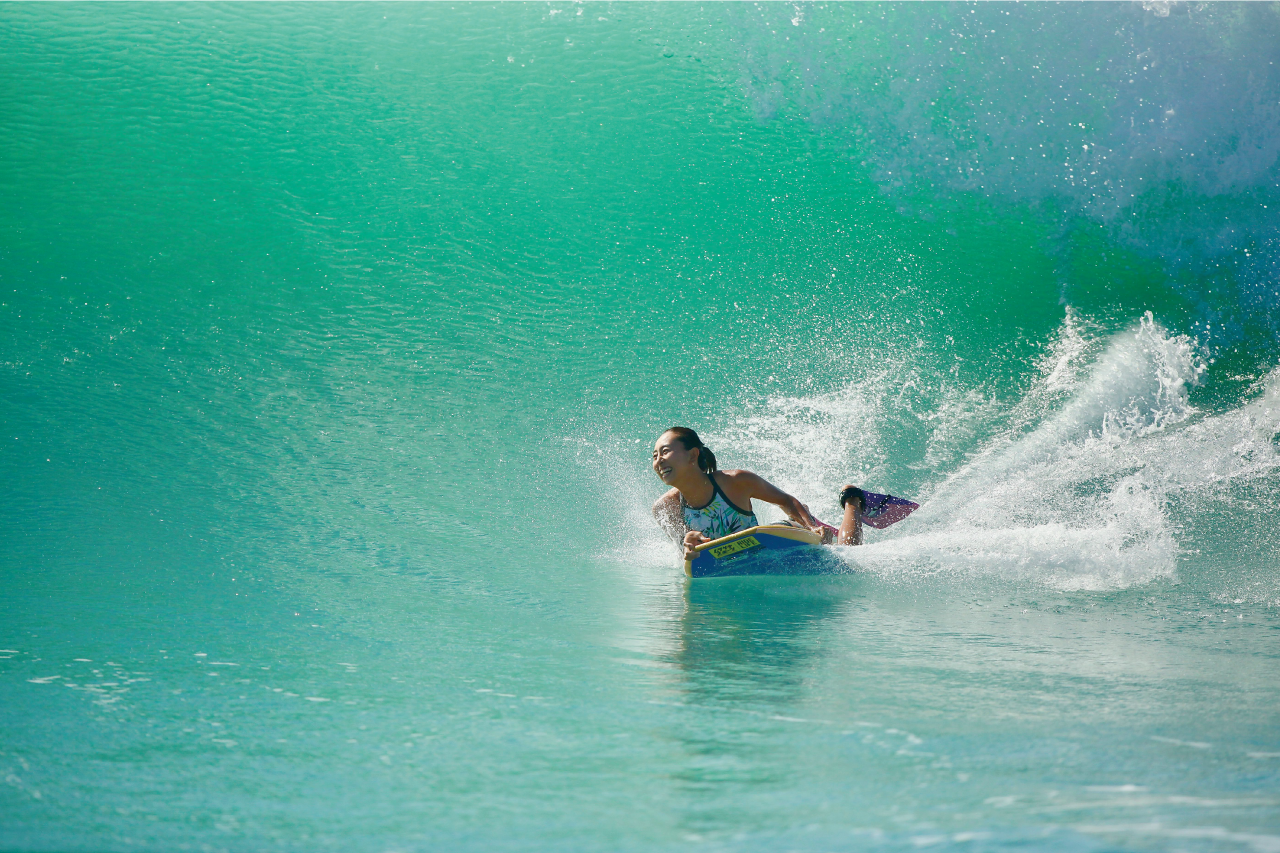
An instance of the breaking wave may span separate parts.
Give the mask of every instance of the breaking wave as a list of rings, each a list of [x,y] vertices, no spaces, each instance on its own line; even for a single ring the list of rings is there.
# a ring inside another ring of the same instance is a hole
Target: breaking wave
[[[970,192],[1004,204],[1031,208],[1059,221],[1063,232],[1098,228],[1119,244],[1164,264],[1196,312],[1201,340],[1214,345],[1238,341],[1249,326],[1280,334],[1280,238],[1280,11],[1272,4],[1198,4],[1153,2],[1120,4],[837,6],[833,8],[761,4],[737,6],[742,82],[762,120],[799,116],[867,167],[880,186],[909,205],[931,205],[940,197]]]

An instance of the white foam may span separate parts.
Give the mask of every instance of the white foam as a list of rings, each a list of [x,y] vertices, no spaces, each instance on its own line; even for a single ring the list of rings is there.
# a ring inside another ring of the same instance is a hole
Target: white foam
[[[1043,377],[1011,415],[1011,428],[940,484],[911,521],[889,531],[892,539],[858,549],[842,549],[846,559],[861,568],[888,576],[946,571],[987,574],[1040,582],[1061,589],[1103,589],[1123,587],[1173,574],[1185,546],[1176,540],[1168,504],[1182,493],[1275,474],[1280,464],[1272,439],[1280,429],[1280,372],[1271,375],[1260,398],[1238,409],[1213,416],[1200,416],[1189,402],[1189,387],[1199,379],[1205,366],[1190,338],[1165,332],[1148,314],[1135,330],[1115,336],[1088,370],[1077,372],[1063,367],[1087,349],[1069,329],[1059,338],[1069,342],[1070,359],[1053,354],[1042,362]],[[1039,422],[1027,427],[1028,412],[1064,392],[1061,403],[1044,411]]]

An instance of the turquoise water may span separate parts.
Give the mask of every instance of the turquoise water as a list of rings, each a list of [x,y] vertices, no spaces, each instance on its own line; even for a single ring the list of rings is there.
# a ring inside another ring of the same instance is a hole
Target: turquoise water
[[[552,5],[0,5],[0,849],[16,851],[835,850],[1280,851],[1280,391],[1277,275],[1280,271],[1280,18],[1273,5]],[[918,513],[841,555],[847,574],[687,583],[647,509],[663,489],[647,466],[655,436],[673,422],[697,427],[725,466],[753,468],[834,520],[836,488],[850,481],[920,499]]]

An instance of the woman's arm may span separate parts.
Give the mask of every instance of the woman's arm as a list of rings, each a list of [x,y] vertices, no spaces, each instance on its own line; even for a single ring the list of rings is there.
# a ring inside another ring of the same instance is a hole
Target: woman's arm
[[[684,523],[679,504],[679,493],[674,489],[654,502],[653,511],[655,519],[662,530],[682,549],[684,559],[689,560],[695,556],[694,548],[703,543],[711,540],[701,532],[688,530]]]
[[[662,530],[677,544],[683,541],[687,532],[679,505],[678,490],[672,489],[655,502],[652,509],[655,519]]]
[[[821,528],[821,522],[814,517],[806,506],[793,496],[783,491],[753,472],[742,470],[729,473],[736,487],[739,483],[749,499],[758,499],[778,506],[795,522],[809,529]]]

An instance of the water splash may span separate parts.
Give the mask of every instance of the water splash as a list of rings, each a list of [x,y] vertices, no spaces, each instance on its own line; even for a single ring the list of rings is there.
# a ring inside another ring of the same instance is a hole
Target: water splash
[[[1041,583],[1062,589],[1111,589],[1174,576],[1179,558],[1193,543],[1179,541],[1174,506],[1207,508],[1233,487],[1250,480],[1275,477],[1280,470],[1274,439],[1280,432],[1280,371],[1265,379],[1258,398],[1232,411],[1206,417],[1189,403],[1189,389],[1205,371],[1205,361],[1192,339],[1166,331],[1147,314],[1136,329],[1114,336],[1087,369],[1078,372],[1070,366],[1091,346],[1079,335],[1078,322],[1070,313],[1054,347],[1041,363],[1042,376],[1010,414],[1009,429],[940,482],[909,524],[892,529],[890,540],[845,552],[846,558],[865,570],[896,576],[947,572],[998,576]]]
[[[837,517],[835,495],[843,484],[881,481],[886,474],[886,448],[878,429],[884,413],[889,373],[883,373],[832,392],[808,397],[778,395],[750,408],[721,429],[709,431],[707,441],[732,450],[733,466],[757,471],[779,487],[799,498],[814,511],[831,518]],[[763,522],[780,521],[785,516],[771,505],[760,505],[757,512]]]

